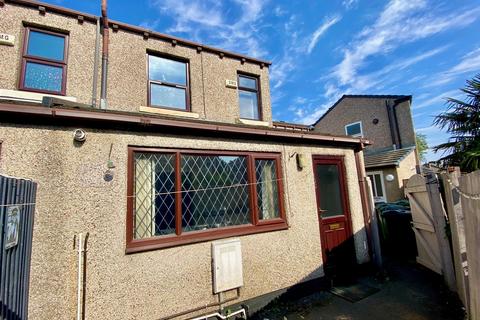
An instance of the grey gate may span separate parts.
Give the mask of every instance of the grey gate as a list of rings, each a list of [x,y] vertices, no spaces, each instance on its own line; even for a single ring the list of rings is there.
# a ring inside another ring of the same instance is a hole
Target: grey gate
[[[37,185],[33,181],[8,177],[0,175],[0,264],[1,268],[0,273],[0,300],[1,304],[0,313],[0,320],[14,320],[27,319],[28,296],[32,235]]]

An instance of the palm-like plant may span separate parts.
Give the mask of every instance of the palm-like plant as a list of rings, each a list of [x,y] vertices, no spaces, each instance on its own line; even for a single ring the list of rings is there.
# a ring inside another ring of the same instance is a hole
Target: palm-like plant
[[[480,73],[472,79],[467,81],[465,88],[461,89],[466,95],[465,101],[451,98],[447,98],[448,110],[435,117],[434,124],[445,130],[451,134],[448,142],[435,146],[433,151],[442,151],[450,153],[439,160],[448,165],[460,166],[463,171],[472,171],[480,169]]]

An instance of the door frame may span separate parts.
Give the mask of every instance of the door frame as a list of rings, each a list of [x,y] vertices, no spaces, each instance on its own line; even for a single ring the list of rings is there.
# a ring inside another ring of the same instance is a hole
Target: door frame
[[[374,196],[374,201],[375,203],[380,202],[387,202],[387,196],[386,192],[385,187],[384,175],[382,170],[377,170],[379,171],[366,171],[366,176],[369,177],[369,175],[373,175],[377,174],[380,175],[381,184],[381,188],[383,193],[383,196],[381,200],[379,199],[378,200],[376,199],[375,198],[381,198],[377,196],[377,197]],[[376,184],[374,180],[372,182],[371,180],[372,185],[372,189],[376,187]]]
[[[315,192],[316,196],[316,210],[319,228],[322,251],[323,264],[327,261],[326,252],[326,241],[324,233],[322,231],[322,221],[320,215],[320,194],[318,186],[318,178],[316,172],[316,164],[333,164],[338,166],[339,170],[340,186],[341,192],[343,195],[343,207],[346,219],[345,228],[346,226],[347,239],[353,236],[353,232],[349,197],[346,179],[345,156],[318,155],[312,155],[312,160]],[[330,218],[332,223],[342,220],[341,216],[334,217]],[[352,253],[355,254],[354,247]]]

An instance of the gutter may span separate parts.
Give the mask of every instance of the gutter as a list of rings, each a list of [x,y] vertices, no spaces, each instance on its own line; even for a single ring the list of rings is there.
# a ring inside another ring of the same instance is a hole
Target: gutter
[[[58,107],[54,105],[51,107],[5,103],[0,102],[0,114],[2,114],[2,122],[7,122],[7,116],[11,116],[15,122],[19,121],[29,123],[46,119],[47,124],[67,126],[67,120],[87,122],[89,124],[96,124],[101,123],[101,128],[111,125],[116,126],[121,125],[121,130],[133,130],[137,128],[157,132],[161,129],[169,129],[169,133],[184,134],[188,131],[201,132],[216,136],[223,134],[233,136],[237,138],[251,138],[282,141],[291,140],[298,140],[306,143],[338,145],[350,148],[358,148],[362,146],[371,144],[369,140],[344,136],[334,136],[319,134],[311,132],[291,132],[283,130],[257,127],[233,125],[202,121],[190,121],[179,119],[155,116],[132,112],[126,112],[88,108]],[[172,133],[172,129],[178,131]]]

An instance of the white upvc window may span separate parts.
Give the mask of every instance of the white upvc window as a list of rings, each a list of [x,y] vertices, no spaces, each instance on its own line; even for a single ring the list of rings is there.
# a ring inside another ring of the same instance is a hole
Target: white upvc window
[[[362,122],[360,121],[352,123],[346,125],[345,127],[345,131],[346,135],[354,137],[363,137],[363,135]]]
[[[376,202],[387,202],[384,183],[383,172],[381,171],[377,171],[373,172],[367,172],[367,176],[369,177],[371,181],[372,189],[374,200]]]

